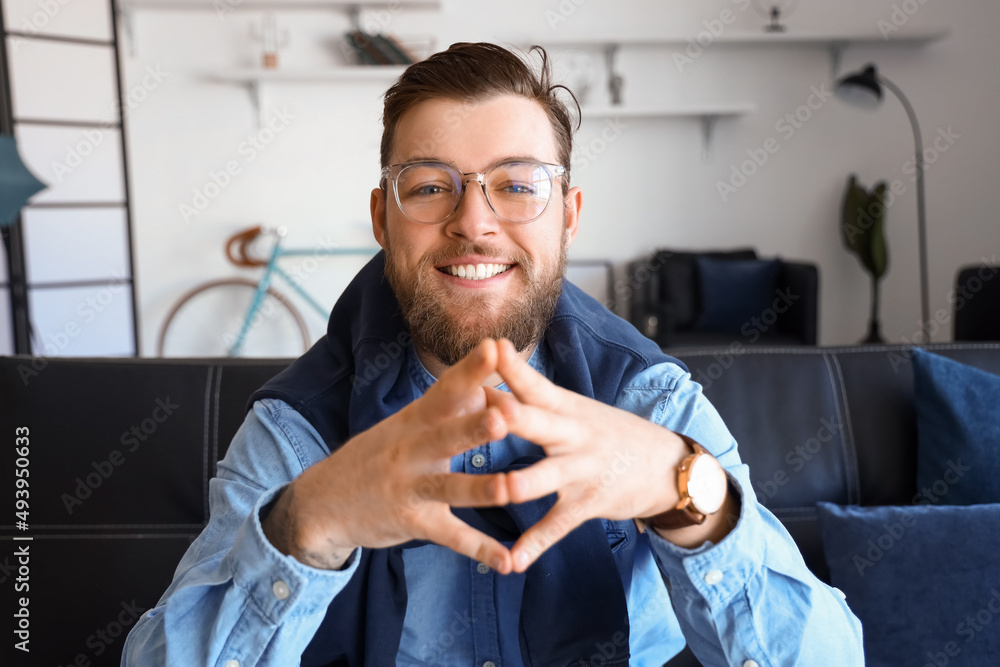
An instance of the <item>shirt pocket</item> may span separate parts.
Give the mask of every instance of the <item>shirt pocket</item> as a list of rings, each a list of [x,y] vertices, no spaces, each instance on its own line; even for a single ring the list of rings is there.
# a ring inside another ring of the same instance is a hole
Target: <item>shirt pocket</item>
[[[622,522],[601,519],[602,525],[606,534],[609,546],[613,554],[619,551],[627,545],[629,540],[629,534],[626,528],[622,527]]]

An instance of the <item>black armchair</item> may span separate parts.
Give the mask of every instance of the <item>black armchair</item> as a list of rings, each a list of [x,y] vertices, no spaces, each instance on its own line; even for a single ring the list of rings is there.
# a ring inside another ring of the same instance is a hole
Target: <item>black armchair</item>
[[[980,265],[962,267],[957,276],[954,297],[954,341],[1000,341],[1000,266]]]
[[[726,251],[684,252],[660,250],[647,257],[629,264],[630,321],[642,332],[663,347],[742,344],[796,345],[815,345],[817,341],[818,306],[818,270],[814,264],[759,259],[755,251],[748,248]],[[741,280],[741,276],[751,276],[751,280]],[[748,292],[747,282],[755,283]]]

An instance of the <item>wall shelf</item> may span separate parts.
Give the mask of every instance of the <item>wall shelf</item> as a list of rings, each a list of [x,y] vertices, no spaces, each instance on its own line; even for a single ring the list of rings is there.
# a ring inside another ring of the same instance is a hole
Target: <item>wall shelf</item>
[[[930,28],[901,30],[884,37],[879,31],[833,33],[799,32],[792,31],[781,33],[753,32],[742,31],[724,32],[713,39],[704,49],[716,46],[749,47],[784,46],[808,47],[813,46],[827,49],[830,54],[832,74],[837,75],[844,50],[852,46],[923,46],[946,39],[950,33],[949,28],[934,27]],[[564,49],[602,49],[612,62],[620,47],[687,46],[694,35],[676,37],[581,39],[543,39],[536,42],[550,47]]]
[[[403,73],[405,66],[340,66],[314,69],[249,69],[222,71],[205,73],[203,78],[220,83],[230,83],[245,86],[250,96],[257,128],[263,127],[266,120],[268,106],[266,98],[265,83],[312,83],[353,81],[357,82],[372,81],[386,84],[390,83]]]
[[[706,159],[710,158],[715,126],[718,120],[752,114],[756,109],[755,105],[748,103],[689,106],[636,107],[622,106],[581,107],[582,119],[604,119],[609,118],[652,119],[665,118],[688,119],[697,119],[702,127],[703,154]]]
[[[441,8],[440,0],[268,0],[122,0],[121,5],[124,8],[169,10],[207,10],[218,11],[220,5],[225,5],[225,9],[240,10],[259,10],[263,9],[281,11],[287,10],[318,9],[350,10],[359,9],[397,9],[436,10]]]

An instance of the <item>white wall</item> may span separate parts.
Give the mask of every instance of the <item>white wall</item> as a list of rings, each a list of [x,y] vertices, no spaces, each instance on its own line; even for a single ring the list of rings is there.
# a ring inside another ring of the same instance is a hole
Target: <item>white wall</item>
[[[627,48],[620,57],[627,103],[752,102],[756,113],[718,124],[711,161],[703,160],[699,124],[689,120],[629,120],[620,135],[585,167],[577,158],[574,180],[585,192],[583,227],[571,255],[578,258],[609,258],[620,265],[657,247],[696,248],[753,245],[763,254],[813,261],[821,268],[821,344],[853,343],[866,331],[869,292],[866,274],[842,245],[838,227],[840,200],[848,173],[857,172],[864,183],[902,178],[909,190],[887,213],[890,270],[884,282],[883,332],[891,341],[911,340],[918,329],[919,305],[915,188],[902,169],[914,148],[903,110],[893,99],[870,114],[829,100],[789,139],[774,124],[806,101],[812,87],[830,87],[830,59],[821,47],[740,47],[713,45],[681,73],[673,61],[674,47]],[[311,248],[322,243],[372,244],[368,213],[369,192],[377,180],[380,100],[386,82],[275,84],[267,88],[272,108],[285,110],[294,118],[252,162],[241,144],[255,131],[247,90],[207,80],[211,71],[256,65],[257,45],[248,35],[260,12],[238,10],[221,18],[214,12],[142,10],[135,14],[134,55],[123,57],[128,90],[139,91],[151,68],[167,73],[128,113],[136,255],[143,352],[149,355],[166,310],[182,291],[206,278],[240,274],[222,257],[221,244],[232,231],[257,222],[290,227],[289,244]],[[999,43],[1000,7],[991,0],[908,0],[917,10],[905,28],[945,26],[952,30],[950,39],[927,47],[854,47],[845,53],[842,72],[873,61],[911,97],[928,142],[948,127],[960,137],[927,171],[931,309],[951,309],[946,299],[958,267],[1000,253],[994,156],[1000,155],[1000,136],[993,127],[1000,105]],[[737,17],[728,31],[755,30],[761,19],[734,0],[621,1],[581,0],[469,3],[445,0],[441,12],[401,11],[388,16],[387,31],[402,35],[434,35],[439,49],[454,41],[542,42],[559,38],[693,36],[727,8]],[[341,61],[340,36],[348,24],[345,15],[329,10],[280,12],[292,42],[281,54],[283,67],[320,67]],[[797,32],[877,32],[876,21],[891,17],[892,0],[842,0],[805,3],[787,22]],[[780,150],[725,203],[716,185],[770,137],[778,138]],[[204,211],[186,223],[178,209],[233,159],[241,171]],[[359,263],[328,259],[307,280],[308,289],[332,302]],[[585,121],[577,142],[589,145],[605,127],[603,121]],[[323,333],[325,321],[311,317],[314,336]],[[935,340],[950,339],[950,321]],[[606,96],[601,79],[593,94]]]

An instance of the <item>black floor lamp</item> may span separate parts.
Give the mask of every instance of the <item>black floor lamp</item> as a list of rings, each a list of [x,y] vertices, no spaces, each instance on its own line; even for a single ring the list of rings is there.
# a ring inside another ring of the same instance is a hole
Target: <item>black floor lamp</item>
[[[931,339],[929,324],[930,320],[929,309],[925,202],[924,185],[924,165],[922,136],[915,112],[911,104],[900,88],[890,80],[878,74],[874,64],[869,64],[861,71],[842,78],[837,82],[836,93],[839,98],[853,105],[866,108],[874,108],[881,103],[883,96],[883,86],[897,97],[907,113],[914,134],[917,186],[918,230],[921,286],[921,311],[922,315],[921,330],[928,343]]]

